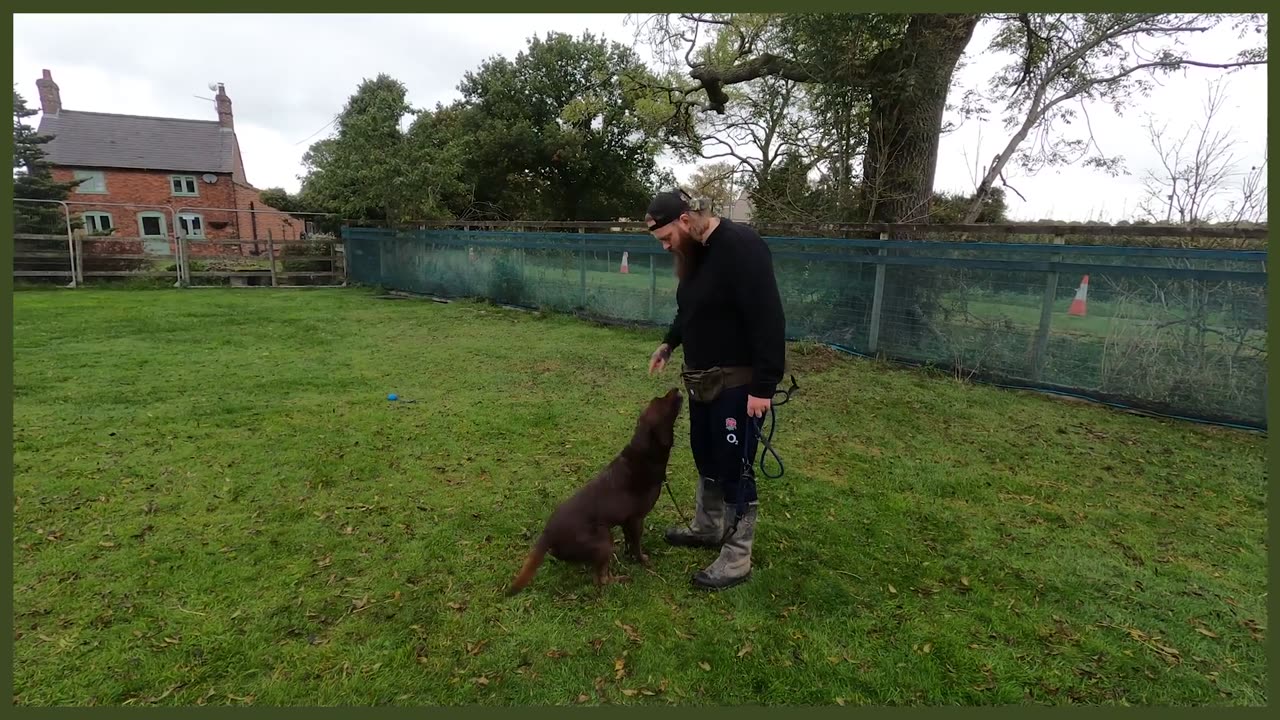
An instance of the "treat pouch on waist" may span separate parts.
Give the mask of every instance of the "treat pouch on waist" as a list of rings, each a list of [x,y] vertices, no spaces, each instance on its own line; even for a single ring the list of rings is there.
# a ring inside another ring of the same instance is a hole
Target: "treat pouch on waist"
[[[715,367],[704,370],[691,370],[686,367],[682,369],[682,377],[687,393],[692,400],[703,403],[712,402],[725,390],[749,384],[752,378],[752,371],[750,367],[736,366],[732,367]]]

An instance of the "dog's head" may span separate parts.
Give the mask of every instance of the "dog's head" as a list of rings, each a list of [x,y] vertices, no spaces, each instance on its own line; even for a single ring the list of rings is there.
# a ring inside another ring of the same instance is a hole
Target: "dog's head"
[[[669,451],[674,444],[674,427],[683,403],[683,397],[675,387],[664,395],[651,400],[638,419],[634,442],[644,449],[654,448]]]

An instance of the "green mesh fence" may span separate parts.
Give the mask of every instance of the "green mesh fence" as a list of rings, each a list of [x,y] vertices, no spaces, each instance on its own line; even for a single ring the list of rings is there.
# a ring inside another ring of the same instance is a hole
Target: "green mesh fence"
[[[1176,248],[769,237],[791,339],[820,342],[858,353],[942,367],[976,380],[1047,389],[1156,412],[1266,428],[1266,251],[1180,249]],[[395,231],[348,227],[344,232],[351,281],[398,290],[449,297],[471,297],[623,321],[665,324],[675,315],[675,283],[671,257],[648,235],[444,230]],[[1087,275],[1084,314],[1072,313],[1072,303]]]

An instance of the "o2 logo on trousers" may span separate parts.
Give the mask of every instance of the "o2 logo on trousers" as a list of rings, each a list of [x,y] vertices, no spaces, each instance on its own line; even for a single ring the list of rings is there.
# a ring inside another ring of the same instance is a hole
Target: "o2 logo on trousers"
[[[731,444],[736,445],[739,443],[736,435],[737,424],[736,419],[732,417],[728,417],[725,421],[726,437],[726,441]]]

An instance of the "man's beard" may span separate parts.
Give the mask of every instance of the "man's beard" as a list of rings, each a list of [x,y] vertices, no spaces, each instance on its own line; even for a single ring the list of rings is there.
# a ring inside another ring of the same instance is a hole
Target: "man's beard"
[[[692,276],[696,271],[706,252],[706,246],[690,235],[679,234],[672,238],[671,251],[675,257],[675,265],[676,275],[679,280],[684,280]]]

